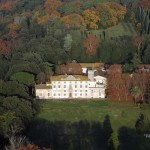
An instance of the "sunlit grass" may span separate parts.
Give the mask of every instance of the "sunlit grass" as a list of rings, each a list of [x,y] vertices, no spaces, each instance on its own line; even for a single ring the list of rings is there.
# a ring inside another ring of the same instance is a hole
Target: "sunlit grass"
[[[120,127],[125,126],[129,127],[134,128],[135,124],[136,121],[140,114],[140,113],[144,113],[148,118],[150,115],[150,108],[145,106],[144,108],[140,108],[131,103],[116,103],[104,100],[100,100],[102,101],[48,101],[43,103],[41,112],[38,117],[39,118],[45,119],[51,121],[62,121],[77,122],[81,120],[95,121],[102,122],[103,122],[106,115],[109,115],[112,127],[114,130],[118,130]]]

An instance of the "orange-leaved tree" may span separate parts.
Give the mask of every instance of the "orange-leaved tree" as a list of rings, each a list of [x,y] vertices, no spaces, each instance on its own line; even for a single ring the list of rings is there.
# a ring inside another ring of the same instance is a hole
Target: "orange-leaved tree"
[[[0,10],[5,11],[11,11],[15,9],[16,8],[16,4],[17,4],[19,0],[10,0],[3,3],[0,3],[1,5],[0,6]]]
[[[0,54],[10,54],[13,48],[12,43],[11,42],[6,40],[0,39]]]
[[[142,8],[148,8],[149,10],[150,6],[150,0],[140,0],[140,2],[139,3]]]
[[[60,17],[60,13],[57,11],[58,7],[62,4],[60,0],[46,0],[44,4],[45,11],[46,15],[50,18],[48,19],[53,19],[59,17]]]
[[[62,20],[68,28],[76,27],[79,28],[83,27],[84,28],[85,27],[85,23],[83,17],[76,13],[72,13],[72,14],[62,17]]]
[[[100,39],[93,35],[88,35],[88,36],[83,42],[83,44],[86,49],[86,54],[88,54],[90,56],[95,56],[97,51],[98,46],[99,48],[100,43]]]

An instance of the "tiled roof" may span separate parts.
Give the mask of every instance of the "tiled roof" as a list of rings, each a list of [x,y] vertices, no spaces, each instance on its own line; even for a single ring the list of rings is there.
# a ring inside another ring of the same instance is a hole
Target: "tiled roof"
[[[57,76],[51,76],[51,81],[90,81],[90,80],[87,76],[79,75],[59,75]]]
[[[84,68],[94,68],[103,67],[104,65],[104,63],[80,63],[81,67]]]
[[[52,89],[52,86],[48,86],[45,84],[37,84],[36,86],[35,84],[35,89]]]

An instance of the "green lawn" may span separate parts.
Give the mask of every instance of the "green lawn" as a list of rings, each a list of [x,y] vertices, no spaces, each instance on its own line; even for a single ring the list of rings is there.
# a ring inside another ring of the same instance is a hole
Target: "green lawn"
[[[120,23],[117,25],[106,29],[105,32],[106,36],[105,34],[106,39],[109,39],[113,37],[126,36],[137,36],[137,33],[134,28],[132,24],[130,23]],[[90,32],[97,36],[100,36],[100,34],[102,39],[103,37],[103,33],[102,35],[103,30],[93,30]]]
[[[141,108],[138,107],[133,104],[129,103],[121,103],[119,104],[108,101],[104,101],[100,100],[102,101],[54,101],[48,101],[43,104],[41,112],[38,117],[38,118],[45,119],[51,121],[62,121],[77,122],[81,120],[95,121],[102,122],[103,122],[106,115],[110,116],[111,125],[113,129],[113,130],[117,131],[120,127],[124,126],[134,128],[135,124],[136,121],[140,114],[141,113],[143,113],[150,118],[150,107],[146,106],[144,106]]]

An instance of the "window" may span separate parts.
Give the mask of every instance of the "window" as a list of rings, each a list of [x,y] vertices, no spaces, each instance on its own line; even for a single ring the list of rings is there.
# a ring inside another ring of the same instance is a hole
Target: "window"
[[[63,91],[66,92],[66,90]]]
[[[56,88],[55,84],[53,87]]]
[[[60,85],[58,85],[58,88],[60,88]]]
[[[40,93],[40,96],[42,96],[42,93]]]
[[[82,88],[82,85],[80,85],[80,88]]]
[[[82,96],[82,93],[80,93],[80,96]]]
[[[50,93],[48,93],[48,96],[50,96]]]
[[[64,85],[64,88],[66,88],[66,85]]]
[[[75,88],[77,88],[77,85],[75,85]]]
[[[82,92],[82,90],[79,91]]]

